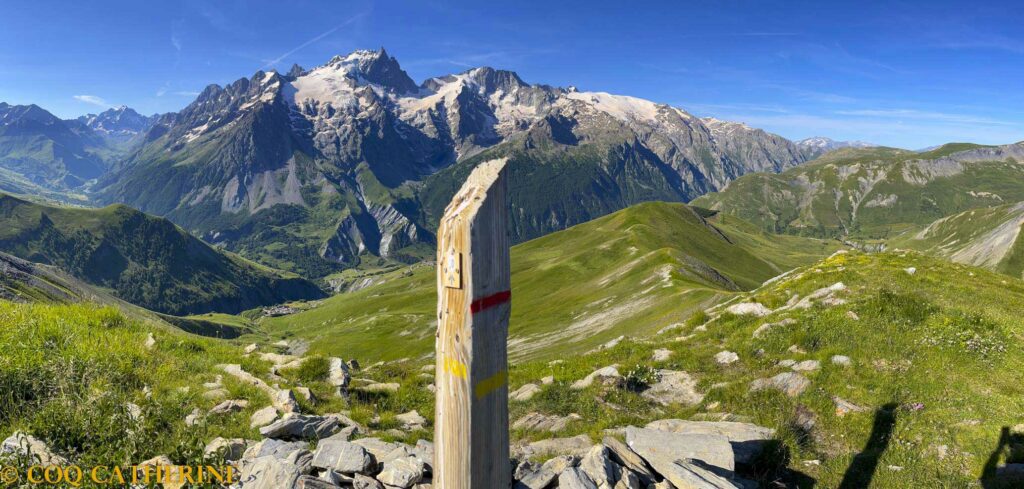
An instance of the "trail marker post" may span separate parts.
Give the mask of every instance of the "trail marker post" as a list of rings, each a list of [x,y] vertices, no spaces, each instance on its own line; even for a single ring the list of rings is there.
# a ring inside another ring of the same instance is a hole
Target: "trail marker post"
[[[509,457],[507,338],[511,296],[506,158],[486,162],[476,167],[446,209],[438,230],[438,326],[436,340],[436,377],[435,448],[433,484],[440,489],[506,489],[512,484]]]

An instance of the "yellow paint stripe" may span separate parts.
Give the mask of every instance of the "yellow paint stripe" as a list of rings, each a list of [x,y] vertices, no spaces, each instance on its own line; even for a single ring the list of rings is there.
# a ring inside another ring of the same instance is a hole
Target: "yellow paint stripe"
[[[443,366],[445,371],[455,376],[463,379],[467,379],[467,366],[456,359],[447,356],[443,356]]]
[[[507,384],[508,376],[507,371],[502,370],[496,374],[477,383],[474,388],[475,395],[477,399],[482,398],[495,390],[496,390]]]

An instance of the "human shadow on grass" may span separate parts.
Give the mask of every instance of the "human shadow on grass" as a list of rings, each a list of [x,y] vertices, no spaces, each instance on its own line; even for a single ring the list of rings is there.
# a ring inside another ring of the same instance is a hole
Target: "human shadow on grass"
[[[1024,487],[1024,434],[1018,433],[1012,433],[1009,427],[1003,426],[1001,430],[997,445],[986,462],[979,480],[984,489],[999,489],[1015,487]],[[1000,460],[1005,458],[1005,465],[999,465]]]
[[[865,446],[861,452],[854,456],[853,460],[847,469],[838,488],[843,489],[861,489],[869,487],[877,469],[881,456],[888,447],[896,421],[896,403],[887,403],[876,410],[872,431]]]

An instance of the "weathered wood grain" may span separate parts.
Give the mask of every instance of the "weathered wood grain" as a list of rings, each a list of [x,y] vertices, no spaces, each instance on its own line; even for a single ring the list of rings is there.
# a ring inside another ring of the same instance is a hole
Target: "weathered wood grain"
[[[502,489],[510,487],[507,366],[507,341],[510,310],[510,277],[506,159],[485,162],[475,169],[448,206],[439,226],[438,237],[438,328],[436,342],[436,373],[435,452],[433,484],[440,489]]]

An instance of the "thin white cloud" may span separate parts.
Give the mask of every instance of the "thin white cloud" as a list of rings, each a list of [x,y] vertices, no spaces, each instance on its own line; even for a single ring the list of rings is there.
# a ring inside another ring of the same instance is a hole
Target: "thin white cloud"
[[[948,113],[910,109],[862,109],[858,110],[846,110],[836,111],[836,114],[841,115],[865,117],[876,117],[892,119],[906,119],[969,124],[999,125],[1012,126],[1020,125],[1018,122],[1000,120],[967,114]]]
[[[74,95],[73,98],[79,101],[98,106],[103,107],[111,107],[112,105],[102,98],[94,95]]]
[[[340,29],[357,21],[364,17],[366,13],[361,13],[353,16],[332,28],[318,35],[281,55],[266,61],[264,68],[270,68],[275,66],[287,58],[299,51],[317,42],[334,33]]]
[[[181,96],[192,97],[198,96],[201,92],[191,91],[177,91],[172,93],[175,95]]]

